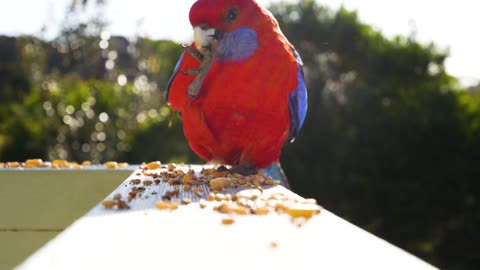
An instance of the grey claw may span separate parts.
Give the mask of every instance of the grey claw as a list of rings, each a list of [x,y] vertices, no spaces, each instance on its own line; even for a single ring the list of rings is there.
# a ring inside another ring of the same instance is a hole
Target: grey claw
[[[181,46],[185,51],[191,55],[200,62],[202,62],[204,57],[198,50],[184,44],[181,44]]]
[[[200,66],[197,68],[192,68],[185,72],[181,71],[182,75],[197,75],[194,79],[190,84],[188,88],[188,96],[192,99],[196,98],[199,94],[204,80],[213,64],[214,55],[217,49],[217,43],[213,42],[209,48],[206,48],[205,54],[203,54],[197,49],[191,47],[181,43],[181,46],[185,51],[191,55],[200,62]]]
[[[190,69],[186,72],[182,71],[179,71],[184,75],[195,75],[199,73],[200,73],[200,69],[196,69],[192,68]]]

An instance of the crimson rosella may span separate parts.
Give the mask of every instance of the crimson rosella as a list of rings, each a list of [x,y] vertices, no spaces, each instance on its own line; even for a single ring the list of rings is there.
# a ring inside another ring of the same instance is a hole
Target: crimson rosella
[[[271,166],[279,168],[279,159],[283,145],[297,136],[306,116],[307,106],[307,92],[303,76],[302,61],[299,55],[281,31],[276,20],[268,10],[262,7],[254,0],[197,0],[190,9],[189,18],[194,30],[194,42],[189,46],[184,46],[185,50],[178,62],[167,87],[167,98],[173,110],[179,111],[182,117],[184,133],[193,151],[205,160],[231,165],[233,171],[248,173]]]

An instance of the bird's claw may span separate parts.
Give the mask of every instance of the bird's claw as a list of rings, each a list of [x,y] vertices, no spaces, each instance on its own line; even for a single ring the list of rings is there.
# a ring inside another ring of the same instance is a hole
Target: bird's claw
[[[197,68],[192,68],[185,72],[181,71],[182,75],[197,75],[194,79],[190,84],[188,88],[188,94],[191,99],[196,98],[199,94],[204,80],[209,71],[212,66],[213,62],[213,55],[212,51],[215,49],[213,43],[211,47],[206,48],[204,55],[197,49],[182,44],[181,46],[185,49],[185,51],[191,55],[200,62],[200,66]]]
[[[243,175],[253,175],[258,173],[258,169],[254,167],[247,165],[236,165],[234,166],[233,166],[228,170],[232,173],[237,173]]]
[[[202,62],[204,58],[203,54],[198,50],[187,45],[183,44],[181,44],[181,46],[185,51],[191,55],[200,62]]]
[[[180,71],[182,74],[187,76],[190,75],[195,75],[199,73],[200,71],[200,69],[192,68],[190,69],[186,72],[182,71]]]

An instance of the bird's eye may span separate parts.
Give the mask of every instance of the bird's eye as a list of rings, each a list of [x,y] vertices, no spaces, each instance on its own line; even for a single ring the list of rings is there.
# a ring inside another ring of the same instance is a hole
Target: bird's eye
[[[228,22],[233,22],[237,17],[238,13],[238,9],[235,7],[233,8],[231,8],[228,12],[227,16],[225,17],[225,21]]]

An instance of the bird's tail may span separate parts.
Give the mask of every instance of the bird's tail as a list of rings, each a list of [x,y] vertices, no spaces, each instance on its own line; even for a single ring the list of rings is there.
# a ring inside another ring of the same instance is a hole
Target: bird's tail
[[[273,177],[271,178],[275,180],[280,180],[280,184],[285,187],[285,188],[290,189],[290,184],[289,186],[288,180],[283,170],[279,161],[274,161],[266,168],[260,170],[264,172],[265,172],[267,176]]]

